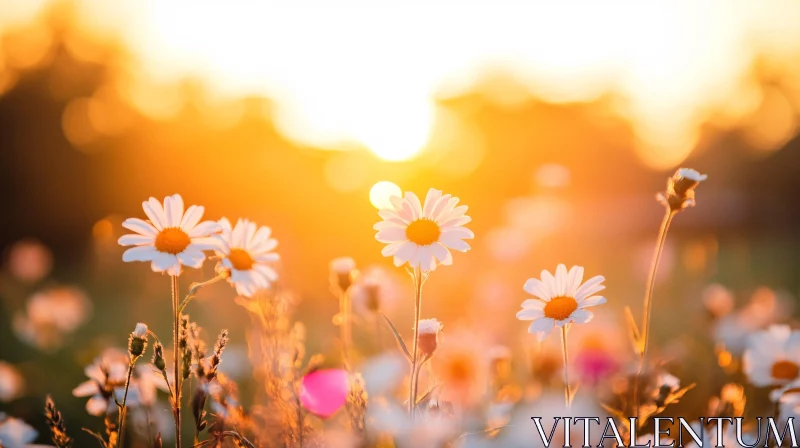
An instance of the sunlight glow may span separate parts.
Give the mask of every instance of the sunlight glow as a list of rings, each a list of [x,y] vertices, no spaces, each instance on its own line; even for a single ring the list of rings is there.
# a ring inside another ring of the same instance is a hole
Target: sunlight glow
[[[388,181],[379,181],[372,187],[369,194],[372,205],[378,209],[390,208],[391,206],[390,198],[393,196],[402,196],[402,191],[398,185]]]
[[[731,128],[750,117],[759,104],[742,105],[740,98],[752,95],[754,61],[766,61],[782,70],[783,79],[796,79],[800,68],[787,62],[800,56],[800,2],[781,0],[766,3],[741,0],[686,0],[591,2],[578,1],[549,2],[477,1],[454,5],[449,2],[389,2],[297,0],[293,2],[232,0],[223,3],[180,0],[165,2],[160,0],[105,2],[97,0],[77,0],[85,28],[119,34],[136,59],[129,67],[132,96],[138,107],[166,117],[177,107],[169,96],[148,98],[139,87],[165,85],[186,77],[206,80],[217,95],[264,95],[275,100],[277,125],[282,132],[297,142],[327,149],[368,148],[385,161],[409,160],[428,147],[436,116],[436,100],[463,93],[494,68],[513,76],[527,92],[554,103],[591,101],[613,92],[612,111],[629,120],[640,143],[638,154],[652,167],[665,168],[682,162],[697,145],[702,124],[723,116]],[[788,125],[781,125],[777,137],[770,135],[757,139],[761,142],[785,141]],[[28,17],[32,8],[17,6]],[[498,93],[521,97],[499,88]]]

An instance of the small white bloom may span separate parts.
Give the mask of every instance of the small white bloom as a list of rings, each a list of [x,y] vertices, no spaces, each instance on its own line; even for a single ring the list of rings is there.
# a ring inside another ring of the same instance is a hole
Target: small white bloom
[[[686,178],[692,181],[699,182],[707,180],[708,176],[704,174],[700,174],[698,171],[691,168],[681,168],[677,172],[678,176]]]
[[[17,314],[13,321],[13,327],[18,337],[24,341],[42,350],[51,351],[62,346],[67,336],[76,330],[88,320],[92,311],[92,303],[80,289],[69,287],[57,287],[38,292],[30,297],[26,303],[25,312]]]
[[[20,396],[24,388],[24,381],[23,377],[17,369],[12,365],[4,361],[0,361],[0,402],[8,402]]]
[[[107,349],[90,365],[85,368],[84,372],[89,379],[76,387],[72,392],[75,397],[90,397],[86,405],[87,412],[92,415],[99,416],[109,412],[115,412],[117,407],[113,397],[120,401],[123,399],[124,389],[129,363],[128,353],[115,349]],[[134,377],[131,381],[126,405],[133,407],[142,403],[142,395],[139,385],[138,378]]]
[[[37,437],[37,431],[23,421],[16,418],[4,418],[0,413],[0,445],[4,448],[27,448],[34,446],[29,444]]]
[[[541,274],[541,280],[532,278],[525,283],[523,289],[535,297],[522,302],[522,310],[515,315],[521,320],[533,320],[528,330],[531,334],[537,334],[540,339],[544,339],[552,329],[572,323],[588,323],[593,317],[593,313],[585,308],[606,303],[606,298],[594,294],[606,288],[601,284],[605,279],[602,275],[593,277],[582,284],[584,268],[579,266],[573,266],[568,272],[564,264],[559,264],[556,270],[555,276],[545,269]]]
[[[347,275],[353,272],[356,268],[356,263],[352,258],[348,257],[340,257],[332,260],[329,265],[332,272],[339,275]]]
[[[239,219],[233,228],[228,218],[224,218],[219,221],[221,233],[218,237],[220,242],[219,255],[223,257],[222,264],[226,269],[230,270],[230,276],[228,280],[235,288],[240,296],[251,297],[259,290],[267,288],[278,279],[278,274],[271,265],[279,260],[279,254],[273,251],[278,246],[278,241],[271,237],[271,228],[264,226],[257,227],[255,223],[245,219]]]
[[[206,257],[203,251],[215,249],[218,241],[212,236],[220,232],[220,225],[212,221],[199,222],[204,212],[204,206],[191,205],[184,213],[184,203],[180,195],[176,194],[164,199],[163,207],[159,201],[152,197],[142,204],[149,221],[136,218],[125,219],[122,226],[137,233],[122,236],[118,241],[121,246],[136,246],[123,252],[123,262],[140,261],[151,262],[151,269],[156,272],[166,272],[170,275],[180,275],[182,266],[200,268]]]
[[[676,377],[668,373],[663,372],[658,374],[656,382],[659,387],[666,387],[674,391],[680,387],[680,380]]]
[[[760,386],[786,385],[800,378],[800,331],[792,331],[788,325],[772,325],[767,330],[751,335],[748,342],[748,347],[744,353],[743,362],[744,371],[753,385]]]
[[[148,330],[148,328],[146,324],[142,323],[137,323],[133,332],[132,333],[133,336],[141,339],[146,337]]]
[[[430,319],[421,319],[418,324],[418,331],[420,335],[425,334],[438,334],[444,326],[436,319],[432,318]]]
[[[441,190],[429,189],[423,205],[414,193],[407,192],[403,198],[395,197],[390,198],[393,208],[380,210],[379,215],[384,220],[374,225],[377,241],[388,244],[382,251],[383,256],[393,256],[395,266],[401,266],[407,263],[412,268],[419,268],[424,271],[433,271],[438,264],[447,265],[453,264],[450,249],[466,252],[471,247],[463,240],[474,238],[474,232],[462,226],[472,220],[464,213],[468,210],[466,205],[456,206],[460,199],[449,195],[442,195]]]

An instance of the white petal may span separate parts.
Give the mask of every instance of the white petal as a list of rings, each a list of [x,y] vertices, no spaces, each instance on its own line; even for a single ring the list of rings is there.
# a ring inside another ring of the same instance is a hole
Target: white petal
[[[72,392],[73,396],[78,397],[83,397],[92,396],[100,393],[100,389],[98,383],[93,380],[87,380],[74,388]]]
[[[204,213],[204,207],[195,205],[191,205],[186,211],[180,223],[180,228],[185,232],[189,233],[195,227],[202,217]]]
[[[408,242],[395,242],[397,243],[393,243],[389,244],[382,249],[381,254],[384,256],[393,256],[401,246]]]
[[[588,280],[576,291],[574,298],[577,300],[581,300],[606,288],[604,286],[599,284],[604,281],[604,276],[595,276]]]
[[[418,249],[417,253],[417,257],[420,264],[420,268],[424,271],[431,271],[435,270],[436,266],[436,260],[433,254],[431,246],[423,246]]]
[[[270,227],[264,226],[258,227],[258,229],[252,239],[247,249],[249,249],[255,246],[268,240],[270,236],[272,231]]]
[[[573,266],[569,272],[566,293],[565,291],[565,295],[573,297],[575,296],[575,293],[580,286],[583,278],[584,272],[584,268],[580,266]]]
[[[543,309],[526,308],[519,311],[516,314],[517,319],[522,320],[532,320],[540,318],[544,316],[544,312]]]
[[[396,259],[404,260],[402,262],[407,262],[413,258],[417,252],[419,246],[411,242],[405,242],[400,244],[394,254]]]
[[[571,320],[576,323],[586,323],[592,320],[594,316],[592,312],[584,309],[578,309],[573,311],[568,320]]]
[[[177,265],[179,270],[180,264],[176,256],[168,253],[157,252],[157,255],[153,259],[151,265],[152,270],[156,272],[161,272],[169,270]]]
[[[410,221],[404,219],[399,215],[398,211],[391,209],[383,209],[378,212],[379,216],[387,222],[395,223],[403,226],[407,225]],[[402,200],[399,198],[394,196],[398,200]]]
[[[138,246],[148,244],[153,244],[156,239],[152,236],[148,236],[136,234],[127,234],[119,238],[118,243],[123,246]]]
[[[153,236],[157,235],[158,231],[154,226],[147,222],[138,218],[127,218],[122,224],[122,226],[128,229],[143,235]]]
[[[278,246],[278,242],[275,238],[270,238],[265,240],[257,242],[250,247],[249,252],[256,255],[265,253],[270,251],[274,249]]]
[[[442,191],[431,188],[428,192],[426,196],[424,205],[423,210],[423,216],[426,217],[431,218],[431,214],[436,204],[442,195]]]
[[[389,243],[407,240],[406,229],[397,227],[381,230],[377,233],[375,237],[379,242],[385,243]]]
[[[522,308],[541,309],[543,310],[547,303],[548,302],[544,301],[536,299],[528,299],[522,302]]]
[[[557,295],[561,296],[565,295],[566,291],[568,276],[568,272],[564,264],[559,264],[556,269],[555,278],[556,289]]]
[[[544,285],[546,291],[551,297],[555,297],[559,295],[558,292],[555,279],[551,273],[547,270],[543,270],[540,275],[541,280]]]
[[[446,234],[442,234],[439,239],[439,242],[443,244],[447,247],[451,249],[460,251],[464,252],[470,249],[469,244],[462,240],[456,237],[451,236]]]
[[[109,406],[109,402],[100,395],[96,395],[91,398],[87,401],[86,408],[87,412],[91,415],[98,416],[105,414]]]
[[[155,247],[147,245],[149,246],[139,246],[126,250],[123,254],[123,262],[144,261],[151,261],[160,253],[153,248]]]
[[[380,231],[381,230],[392,228],[404,228],[408,225],[400,219],[392,220],[386,220],[380,221],[373,225],[373,229]]]
[[[226,247],[226,243],[219,238],[217,234],[216,236],[193,238],[191,238],[191,243],[189,247],[192,247],[198,250],[202,251],[207,250],[211,250],[224,251],[229,252],[229,248]]]
[[[147,201],[143,202],[142,206],[145,213],[148,217],[156,229],[160,231],[166,226],[166,218],[161,203],[156,199],[152,197]]]
[[[204,221],[195,227],[189,234],[189,236],[194,238],[199,237],[210,236],[213,234],[218,233],[221,229],[220,225],[213,221]]]
[[[531,278],[526,281],[523,287],[524,290],[530,294],[541,299],[546,300],[552,298],[544,284],[539,279]]]
[[[254,236],[256,232],[257,228],[256,224],[253,222],[249,222],[247,226],[246,225],[246,230],[243,243],[241,247],[245,248],[249,247]]]
[[[452,195],[448,194],[441,197],[436,203],[433,208],[429,217],[433,219],[436,219],[440,218],[441,213],[446,209],[448,205],[453,199],[458,203],[458,198],[452,198]]]
[[[177,259],[185,266],[197,269],[201,267],[205,258],[205,254],[199,251],[191,250],[191,246],[185,250],[177,255]]]
[[[175,194],[165,198],[164,205],[164,209],[166,217],[166,227],[180,227],[183,216],[184,209],[184,205],[181,195]]]
[[[263,276],[269,281],[274,282],[278,280],[278,275],[276,271],[270,267],[262,264],[257,264],[253,267],[253,271],[254,270]]]
[[[544,332],[548,333],[555,327],[555,322],[552,318],[548,318],[544,318],[536,319],[531,324],[528,329],[529,334],[530,333]]]
[[[585,299],[579,301],[579,308],[584,308],[588,307],[602,304],[606,303],[606,298],[601,296],[592,296]]]
[[[442,231],[442,235],[447,235],[448,238],[470,239],[474,239],[474,234],[471,230],[464,227],[456,227],[449,230]]]
[[[457,217],[450,218],[439,223],[443,230],[446,230],[453,227],[462,226],[472,221],[472,218],[466,215]]]
[[[412,192],[406,192],[405,197],[406,201],[411,205],[414,219],[418,219],[423,217],[423,211],[421,202],[417,195]]]
[[[261,262],[271,262],[278,261],[280,258],[279,254],[274,252],[267,252],[253,257],[254,261]]]
[[[448,249],[444,245],[440,243],[434,243],[430,245],[432,254],[437,258],[442,265],[452,265],[452,256]]]

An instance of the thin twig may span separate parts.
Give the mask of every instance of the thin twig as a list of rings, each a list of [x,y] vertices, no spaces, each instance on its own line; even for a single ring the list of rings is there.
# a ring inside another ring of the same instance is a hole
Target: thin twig
[[[418,326],[420,318],[423,280],[420,266],[417,266],[414,271],[415,301],[413,347],[411,357],[411,380],[409,390],[409,396],[408,403],[410,416],[413,418],[415,414],[417,390],[417,375],[418,371],[417,367],[418,355]]]
[[[173,367],[175,387],[173,406],[175,425],[175,434],[176,448],[181,448],[181,388],[180,367],[179,360],[180,356],[179,343],[180,321],[181,309],[179,304],[178,291],[179,285],[177,276],[171,276],[172,284],[172,299],[174,319],[173,324]]]
[[[564,367],[563,365],[565,392],[565,399],[566,409],[569,411],[571,408],[571,402],[572,398],[571,393],[571,389],[569,375],[569,361],[567,343],[567,333],[569,324],[565,324],[561,328],[562,350]]]
[[[118,413],[119,442],[119,448],[122,448],[124,444],[124,429],[126,409],[126,404],[130,382],[135,364],[138,357],[131,356],[129,364],[122,402],[118,404],[119,408]]]

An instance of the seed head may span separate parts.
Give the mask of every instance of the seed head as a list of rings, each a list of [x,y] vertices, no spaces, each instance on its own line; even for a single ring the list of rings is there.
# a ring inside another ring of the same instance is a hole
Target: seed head
[[[695,188],[708,177],[691,168],[681,168],[676,171],[674,175],[668,179],[666,192],[657,194],[658,200],[672,211],[677,212],[695,205]]]
[[[137,358],[143,354],[146,349],[148,340],[147,336],[148,332],[148,328],[146,324],[142,323],[138,323],[129,338],[128,350],[133,358]]]
[[[436,318],[420,320],[418,324],[418,346],[424,360],[432,357],[438,346],[438,336],[443,327],[443,326]]]

